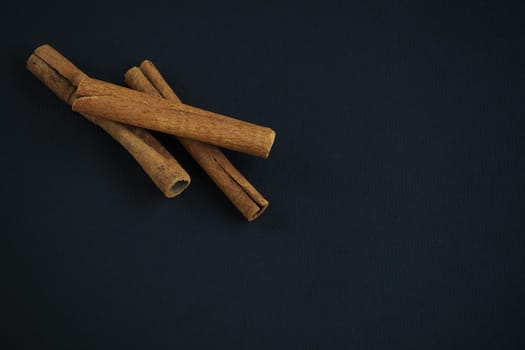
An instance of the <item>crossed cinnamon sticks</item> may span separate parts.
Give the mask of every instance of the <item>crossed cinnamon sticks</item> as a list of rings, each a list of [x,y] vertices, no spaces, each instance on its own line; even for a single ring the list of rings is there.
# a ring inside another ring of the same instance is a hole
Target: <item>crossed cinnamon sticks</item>
[[[181,144],[217,185],[249,222],[255,219],[268,207],[268,202],[244,177],[231,163],[217,146],[234,150],[265,158],[269,155],[275,136],[275,131],[267,128],[183,104],[153,64],[149,61],[144,61],[140,67],[133,67],[125,73],[125,81],[133,90],[90,78],[49,45],[44,45],[37,48],[27,61],[27,68],[55,93],[61,99],[72,106],[73,110],[80,113],[89,120],[101,127],[123,146],[136,160],[166,197],[173,197],[181,193],[190,183],[190,176],[159,142],[145,128],[176,135]]]

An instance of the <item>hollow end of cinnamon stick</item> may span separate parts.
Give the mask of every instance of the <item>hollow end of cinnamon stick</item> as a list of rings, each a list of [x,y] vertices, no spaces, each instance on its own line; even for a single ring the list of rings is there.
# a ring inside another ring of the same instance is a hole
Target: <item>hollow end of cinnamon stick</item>
[[[191,181],[190,176],[186,173],[180,173],[168,175],[162,178],[157,177],[154,181],[158,188],[159,188],[166,198],[173,198],[177,196],[183,192],[190,185]]]
[[[190,182],[185,180],[179,180],[175,182],[169,187],[169,190],[165,192],[165,196],[169,198],[173,198],[181,193],[189,186]]]
[[[269,202],[267,201],[261,196],[262,201],[258,199],[252,198],[252,201],[257,204],[257,208],[256,210],[248,211],[240,211],[243,215],[249,222],[253,221],[259,217],[269,206]]]
[[[251,222],[258,218],[268,207],[268,205],[260,207],[260,209],[252,215],[250,216],[245,216],[246,219],[250,222]]]

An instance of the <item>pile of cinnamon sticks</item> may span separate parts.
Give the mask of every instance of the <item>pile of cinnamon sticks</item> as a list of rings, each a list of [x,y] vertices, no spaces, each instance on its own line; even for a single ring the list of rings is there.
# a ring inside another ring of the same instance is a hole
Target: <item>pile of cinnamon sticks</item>
[[[261,157],[267,158],[275,138],[275,132],[271,129],[183,104],[151,61],[146,60],[138,67],[133,67],[125,73],[125,81],[130,89],[91,78],[49,45],[42,45],[36,49],[27,62],[27,68],[62,100],[90,121],[102,128],[125,148],[136,160],[163,194],[167,197],[175,197],[186,189],[190,183],[190,176],[174,158],[147,129],[175,135],[183,146],[193,158],[210,177],[248,221],[256,219],[268,206],[268,202],[232,164],[218,147],[221,147]]]

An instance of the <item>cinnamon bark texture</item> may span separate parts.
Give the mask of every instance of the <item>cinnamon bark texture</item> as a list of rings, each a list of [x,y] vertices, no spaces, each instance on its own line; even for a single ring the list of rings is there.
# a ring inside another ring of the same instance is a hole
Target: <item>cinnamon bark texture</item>
[[[178,139],[183,146],[200,166],[204,170],[248,221],[252,221],[261,215],[268,206],[268,202],[232,164],[218,147],[201,142],[185,138],[179,137]],[[126,83],[132,88],[155,96],[159,96],[172,101],[180,103],[181,101],[161,75],[152,62],[146,60],[141,64],[140,68],[134,67],[127,71],[125,78]]]
[[[275,138],[275,132],[271,129],[204,110],[181,103],[175,102],[95,79],[84,77],[79,82],[72,105],[73,110],[91,115],[102,117],[127,124],[154,130],[211,144],[257,156],[267,158]]]
[[[123,124],[88,114],[82,113],[84,117],[102,128],[124,147],[136,160],[166,197],[173,197],[181,193],[190,184],[190,178],[188,174],[161,144],[147,131],[140,128]],[[83,79],[88,77],[84,73],[49,45],[44,45],[37,48],[27,61],[27,68],[62,100],[69,104],[74,100],[78,84]]]

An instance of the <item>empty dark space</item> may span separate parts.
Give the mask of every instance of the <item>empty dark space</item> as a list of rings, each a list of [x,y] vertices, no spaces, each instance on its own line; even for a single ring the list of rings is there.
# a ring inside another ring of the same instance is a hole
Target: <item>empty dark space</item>
[[[1,195],[1,282],[4,349],[513,349],[525,349],[525,3],[521,1],[400,1],[385,0],[332,3],[175,1],[167,2],[10,2],[1,10],[2,72]],[[166,200],[127,152],[99,128],[75,113],[25,69],[25,61],[38,45],[49,43],[92,77],[123,85],[123,72],[147,58],[154,62],[185,103],[273,128],[278,135],[268,160],[227,151],[229,158],[271,203],[269,209],[257,220],[248,224],[172,136],[155,134],[192,176],[192,184],[180,197]]]

